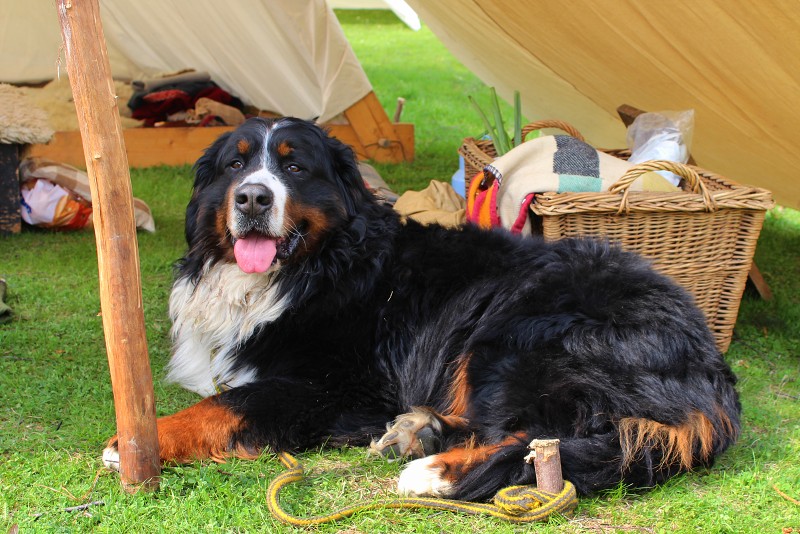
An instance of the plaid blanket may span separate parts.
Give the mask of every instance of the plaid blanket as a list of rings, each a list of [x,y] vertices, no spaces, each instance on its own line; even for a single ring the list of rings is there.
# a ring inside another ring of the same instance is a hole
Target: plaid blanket
[[[536,193],[549,192],[604,192],[629,170],[633,164],[600,151],[588,144],[570,136],[557,135],[540,137],[526,142],[498,158],[484,169],[484,182],[490,182],[490,190],[476,194],[478,202],[490,202],[490,206],[468,205],[468,219],[487,227],[487,217],[480,218],[480,212],[488,215],[488,226],[503,226],[515,233],[530,235],[529,207]],[[630,191],[652,190],[657,191],[677,190],[662,177],[654,173],[646,173],[631,185]],[[482,193],[483,200],[477,197]]]

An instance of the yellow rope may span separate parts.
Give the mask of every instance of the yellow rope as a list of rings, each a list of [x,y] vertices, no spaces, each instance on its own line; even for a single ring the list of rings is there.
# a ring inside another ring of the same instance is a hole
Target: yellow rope
[[[288,484],[304,479],[305,473],[302,464],[290,454],[283,452],[277,456],[287,470],[276,477],[269,486],[267,494],[267,506],[274,517],[284,523],[300,527],[312,526],[349,517],[357,512],[374,509],[432,509],[475,514],[486,514],[512,522],[520,523],[545,520],[554,512],[564,513],[573,509],[577,504],[576,490],[570,482],[564,481],[564,489],[558,493],[551,493],[538,490],[535,486],[513,486],[500,490],[494,498],[494,503],[477,503],[444,499],[407,497],[344,507],[331,513],[303,518],[288,513],[280,506],[280,493]]]

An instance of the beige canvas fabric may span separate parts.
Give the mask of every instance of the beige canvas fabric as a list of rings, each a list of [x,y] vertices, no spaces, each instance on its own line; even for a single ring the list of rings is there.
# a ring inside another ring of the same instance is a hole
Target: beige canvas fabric
[[[649,111],[696,110],[693,155],[700,165],[736,181],[770,189],[779,203],[800,209],[800,133],[800,37],[800,10],[795,0],[680,0],[668,1],[620,0],[599,2],[587,0],[407,0],[421,18],[466,66],[509,101],[515,88],[521,91],[527,119],[557,118],[574,124],[593,145],[608,148],[625,147],[625,131],[614,110],[623,103]],[[115,75],[130,77],[189,68],[210,71],[225,89],[264,109],[306,117],[319,115],[322,121],[337,114],[369,91],[369,85],[324,0],[139,1],[105,0],[101,3]],[[51,79],[56,76],[61,38],[51,0],[0,0],[0,14],[15,23],[0,26],[0,81],[10,82]]]
[[[369,93],[371,86],[331,10],[323,0],[174,0],[167,2],[159,0],[104,0],[99,4],[113,73],[116,78],[134,79],[187,69],[207,71],[222,88],[261,109],[309,119],[330,120]],[[0,28],[0,82],[30,82],[50,80],[66,74],[63,64],[59,69],[61,36],[53,0],[0,0],[0,12],[4,21]]]
[[[510,102],[515,89],[521,90],[524,113],[529,120],[557,118],[574,124],[595,147],[618,148],[625,147],[625,131],[615,109],[625,103],[647,111],[696,110],[692,154],[701,166],[739,182],[769,188],[780,204],[800,209],[800,105],[800,6],[792,0],[676,0],[672,1],[508,0],[407,0],[423,21],[466,66]]]

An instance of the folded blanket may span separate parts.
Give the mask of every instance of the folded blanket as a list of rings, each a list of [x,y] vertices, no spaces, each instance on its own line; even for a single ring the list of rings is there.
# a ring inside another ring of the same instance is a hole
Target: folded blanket
[[[146,126],[153,126],[157,123],[167,121],[169,116],[192,109],[200,99],[205,98],[233,107],[239,110],[244,108],[242,101],[221,88],[212,81],[196,81],[182,83],[168,84],[149,92],[135,92],[127,102],[133,118],[144,121]]]
[[[39,107],[26,95],[24,90],[8,84],[0,83],[0,143],[7,144],[24,144],[45,143],[49,142],[54,133],[48,122],[47,113]]]
[[[490,218],[490,226],[502,225],[515,233],[530,234],[529,207],[536,193],[553,192],[604,192],[629,170],[633,164],[600,151],[572,136],[558,135],[540,137],[526,142],[498,158],[484,169],[484,182],[489,184],[488,191],[475,193],[493,203],[497,213]],[[630,187],[630,191],[673,191],[678,189],[656,173],[647,173],[635,181]],[[479,222],[471,216],[480,212],[486,213],[487,209],[482,206],[469,205],[468,210],[470,221]],[[486,226],[485,218],[481,226]]]

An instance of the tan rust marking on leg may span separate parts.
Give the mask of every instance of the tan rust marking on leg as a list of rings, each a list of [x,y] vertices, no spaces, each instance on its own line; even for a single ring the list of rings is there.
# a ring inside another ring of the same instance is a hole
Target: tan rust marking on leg
[[[470,359],[469,355],[465,354],[460,356],[455,363],[455,369],[452,376],[448,393],[450,402],[444,413],[461,418],[466,417],[469,405],[469,398],[471,394],[471,388],[468,378],[468,367]]]
[[[232,435],[242,428],[242,418],[220,404],[216,397],[209,397],[190,407],[175,414],[157,419],[157,425],[161,459],[165,462],[186,463],[199,459],[210,459],[220,463],[226,458],[234,456],[248,458],[258,457],[255,453],[240,447],[230,450]]]
[[[672,427],[652,420],[641,418],[624,418],[619,422],[620,442],[623,452],[623,466],[628,466],[645,447],[654,447],[660,450],[662,454],[661,467],[677,464],[688,471],[693,467],[695,447],[699,447],[699,460],[703,461],[709,459],[717,432],[710,420],[700,412],[692,412],[684,423]],[[734,426],[726,416],[722,424],[732,431]]]
[[[460,416],[449,415],[445,415],[436,413],[436,415],[443,424],[444,426],[448,427],[452,430],[466,429],[469,425],[469,421],[465,418]]]
[[[425,406],[414,406],[412,409],[412,413],[423,413],[428,415],[429,417],[438,421],[442,427],[441,429],[436,429],[446,432],[456,430],[462,430],[467,428],[469,424],[469,420],[461,416],[451,415],[447,415],[440,412],[431,407]]]
[[[505,438],[499,443],[484,445],[477,445],[473,442],[469,442],[460,447],[454,448],[435,456],[430,468],[439,470],[442,478],[453,484],[468,473],[472,469],[485,462],[493,455],[497,453],[504,447],[526,440],[526,435],[521,431]]]

